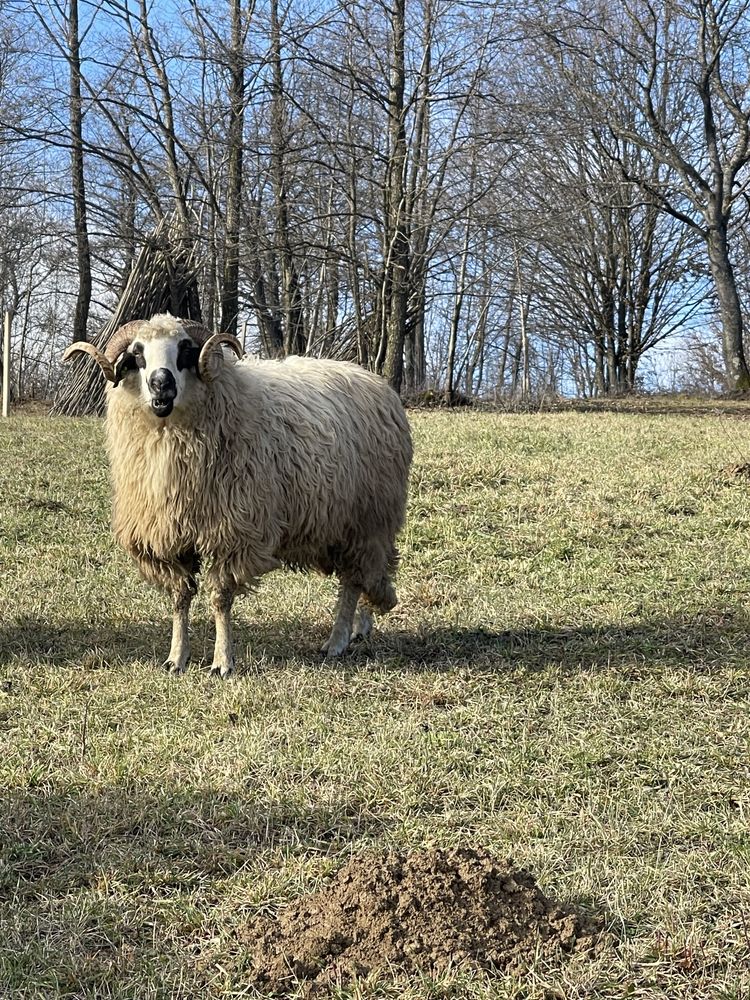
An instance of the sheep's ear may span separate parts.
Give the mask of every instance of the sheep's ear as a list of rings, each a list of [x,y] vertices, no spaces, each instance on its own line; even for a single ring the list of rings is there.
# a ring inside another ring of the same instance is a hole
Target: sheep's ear
[[[114,364],[114,375],[113,386],[116,387],[129,372],[136,370],[137,366],[135,357],[130,352],[123,352]]]

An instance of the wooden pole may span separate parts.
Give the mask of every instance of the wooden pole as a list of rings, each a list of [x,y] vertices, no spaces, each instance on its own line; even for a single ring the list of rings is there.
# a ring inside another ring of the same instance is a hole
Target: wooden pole
[[[10,401],[10,374],[11,332],[12,312],[6,309],[4,320],[3,355],[2,403],[2,415],[4,418],[9,416]]]

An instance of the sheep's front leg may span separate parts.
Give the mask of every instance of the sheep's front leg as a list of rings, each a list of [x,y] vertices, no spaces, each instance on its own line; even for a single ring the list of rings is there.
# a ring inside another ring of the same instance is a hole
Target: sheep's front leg
[[[332,659],[342,654],[348,648],[352,634],[355,613],[361,590],[341,580],[339,587],[336,609],[336,619],[331,633],[327,641],[321,648],[321,652],[325,653],[326,658]]]
[[[173,593],[173,619],[172,640],[169,655],[163,666],[170,673],[180,674],[184,672],[190,657],[189,618],[189,611],[196,589],[186,587]]]
[[[218,674],[223,678],[229,677],[234,669],[231,616],[231,610],[235,594],[234,590],[227,588],[223,588],[214,592],[212,596],[212,607],[214,612],[216,633],[213,663],[209,666],[211,674]]]

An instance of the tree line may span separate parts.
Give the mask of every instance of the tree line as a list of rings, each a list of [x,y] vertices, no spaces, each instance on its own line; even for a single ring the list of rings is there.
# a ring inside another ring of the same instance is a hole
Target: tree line
[[[638,0],[515,4],[466,0],[183,0],[25,0],[0,4],[0,293],[15,315],[14,374],[17,395],[52,393],[59,379],[58,353],[73,340],[91,338],[110,317],[148,234],[173,217],[173,239],[195,249],[202,318],[267,356],[303,353],[349,358],[380,372],[404,393],[431,388],[450,402],[463,394],[526,398],[546,392],[605,396],[638,388],[648,354],[663,344],[691,344],[700,378],[738,391],[750,388],[745,342],[750,264],[747,223],[750,206],[749,0]]]

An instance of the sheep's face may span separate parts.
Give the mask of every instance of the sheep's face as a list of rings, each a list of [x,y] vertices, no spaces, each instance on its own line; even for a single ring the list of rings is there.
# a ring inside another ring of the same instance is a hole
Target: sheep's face
[[[112,386],[135,395],[157,418],[165,419],[175,410],[189,404],[199,384],[214,382],[223,367],[222,346],[228,346],[239,358],[244,354],[242,344],[232,335],[224,333],[212,333],[200,324],[190,320],[180,320],[167,313],[154,316],[149,320],[136,320],[123,325],[112,335],[104,352],[93,344],[86,342],[74,342],[65,352],[62,360],[67,361],[81,353],[93,357]]]
[[[153,336],[148,338],[136,336],[118,360],[116,367],[118,379],[129,391],[138,393],[142,402],[156,417],[164,419],[181,406],[191,394],[195,381],[200,348],[184,331],[179,330],[170,334]]]

